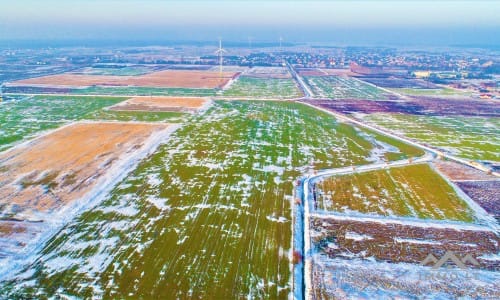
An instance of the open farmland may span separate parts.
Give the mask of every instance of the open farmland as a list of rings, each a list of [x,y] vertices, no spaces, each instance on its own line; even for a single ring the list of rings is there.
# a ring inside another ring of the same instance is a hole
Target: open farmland
[[[452,181],[489,181],[498,179],[498,177],[484,172],[466,165],[460,164],[456,162],[447,160],[435,160],[432,165],[442,174],[448,178]]]
[[[367,259],[371,257],[381,261],[414,263],[418,264],[424,260],[430,252],[434,255],[441,256],[447,251],[452,251],[456,254],[462,256],[469,254],[478,259],[481,265],[472,267],[487,269],[500,268],[499,262],[488,260],[487,256],[497,254],[500,249],[500,238],[492,231],[486,228],[482,230],[475,228],[443,228],[427,226],[420,226],[392,223],[361,221],[353,219],[313,218],[311,222],[312,238],[316,249],[332,258],[352,259],[356,258]]]
[[[427,96],[448,97],[470,97],[472,94],[472,92],[464,90],[460,90],[446,87],[438,87],[434,88],[389,88],[394,92],[411,96]]]
[[[94,111],[84,116],[84,120],[95,120],[118,121],[123,121],[152,122],[160,122],[177,123],[182,122],[185,120],[187,113],[183,112],[145,111],[120,111],[105,109]]]
[[[463,165],[450,161],[444,161],[438,160],[432,163],[438,171],[443,174],[451,180],[472,199],[477,203],[485,210],[497,219],[500,219],[500,197],[497,195],[500,188],[500,181],[498,177],[483,172],[468,166]]]
[[[143,157],[175,128],[167,124],[151,123],[101,123],[75,123],[56,130],[0,154],[0,229],[0,278],[22,266],[37,249],[64,224],[70,220],[84,208],[94,205],[95,198],[110,188]]]
[[[112,95],[119,96],[123,95],[150,96],[166,96],[189,97],[195,97],[216,96],[216,89],[195,88],[169,88],[147,87],[135,87],[131,86],[115,87],[94,86],[85,88],[72,89],[70,93],[75,94],[104,95]]]
[[[157,112],[146,114],[139,112],[116,112],[102,109],[128,99],[125,97],[106,97],[98,96],[94,97],[72,96],[19,96],[10,96],[0,103],[0,151],[8,148],[17,142],[36,136],[39,132],[59,127],[72,121],[83,120],[104,120],[133,121],[178,121],[182,118],[183,114],[170,112]]]
[[[244,76],[240,76],[228,89],[223,91],[223,97],[246,98],[252,98],[283,99],[297,98],[303,96],[293,80],[286,78],[261,78]]]
[[[48,86],[63,87],[67,86],[74,87],[97,86],[126,86],[149,87],[193,88],[210,89],[223,87],[236,73],[224,72],[221,79],[219,72],[209,71],[185,70],[165,70],[136,76],[93,75],[73,74],[69,73],[39,77],[16,81],[10,84],[10,86]]]
[[[500,299],[498,284],[499,279],[498,272],[485,270],[452,268],[448,269],[444,267],[436,271],[429,266],[422,266],[415,264],[383,262],[366,259],[354,259],[350,260],[331,258],[324,254],[313,254],[314,263],[312,267],[313,299],[329,300],[338,298],[343,299],[372,299],[376,294],[376,298],[387,299],[460,299],[466,295],[475,299]]]
[[[491,117],[500,117],[500,103],[497,101],[492,101],[468,99],[440,99],[425,97],[413,97],[408,99],[397,101],[377,101],[354,99],[349,99],[332,101],[326,100],[313,100],[308,102],[312,104],[343,113],[361,113],[365,114],[382,113],[396,113],[423,116],[452,116]]]
[[[128,96],[132,95],[141,96],[169,96],[192,97],[216,96],[216,89],[190,88],[171,88],[149,87],[121,86],[102,86],[80,87],[71,87],[57,88],[42,86],[8,86],[3,88],[7,93],[18,94],[61,94],[84,95],[93,95]]]
[[[210,100],[205,98],[190,98],[186,97],[182,98],[178,97],[135,97],[127,99],[127,100],[109,107],[110,110],[123,111],[137,111],[160,112],[193,112],[207,106],[210,102]]]
[[[392,90],[402,93],[407,89],[410,90],[433,90],[438,93],[439,87],[432,83],[421,79],[405,78],[397,78],[391,77],[387,78],[373,77],[363,77],[363,81],[365,81],[385,88],[389,88]]]
[[[484,209],[489,213],[495,217],[500,222],[500,198],[498,192],[500,189],[500,180],[496,179],[497,180],[483,181],[461,181],[456,183],[466,194],[476,202]]]
[[[420,218],[447,219],[471,222],[475,219],[473,212],[448,183],[426,164],[419,164],[410,166],[390,168],[388,169],[335,176],[324,179],[315,185],[315,197],[317,209],[347,213],[353,211],[368,214],[375,214],[387,216],[408,216]]]
[[[19,219],[25,218],[19,216],[30,216],[37,212],[49,212],[85,195],[114,163],[120,156],[128,154],[135,149],[140,148],[143,142],[156,131],[167,129],[168,125],[164,124],[124,123],[77,123],[62,128],[0,154],[0,184],[2,188],[0,192],[0,216],[13,216]]]
[[[87,67],[71,72],[72,74],[95,75],[103,75],[126,76],[136,76],[145,74],[150,73],[161,68],[157,67],[153,67],[144,65],[96,65],[92,67]]]
[[[282,102],[217,102],[203,115],[196,115],[152,155],[145,160],[104,198],[100,205],[80,215],[53,238],[42,251],[41,257],[16,280],[4,285],[0,295],[8,297],[58,295],[75,295],[88,298],[209,298],[218,299],[241,298],[285,298],[289,296],[291,275],[290,269],[292,182],[313,163],[319,168],[366,164],[373,158],[372,152],[377,146],[372,143],[369,133],[357,131],[347,124],[337,122],[329,115],[298,103]]]
[[[17,96],[6,98],[0,104],[0,150],[8,148],[15,142],[32,137],[39,132],[58,127],[72,120],[79,120],[88,114],[119,102],[126,100],[126,98],[104,97],[79,97],[49,96]]]
[[[351,77],[337,76],[304,76],[305,83],[310,86],[314,94],[314,98],[333,99],[354,99],[377,100],[385,100],[395,98],[395,96],[385,91],[374,86]]]
[[[253,67],[246,70],[245,70],[244,74],[246,77],[261,78],[267,78],[284,79],[288,79],[292,78],[287,68],[283,67]]]
[[[351,72],[349,69],[332,69],[310,68],[297,68],[296,70],[300,76],[353,76],[359,76],[359,74]]]
[[[455,116],[451,117],[439,116],[426,116],[395,114],[384,114],[380,113],[367,115],[362,119],[394,131],[421,142],[443,150],[449,153],[466,159],[475,160],[496,162],[500,161],[500,154],[498,145],[500,145],[500,118],[470,117],[463,117]]]

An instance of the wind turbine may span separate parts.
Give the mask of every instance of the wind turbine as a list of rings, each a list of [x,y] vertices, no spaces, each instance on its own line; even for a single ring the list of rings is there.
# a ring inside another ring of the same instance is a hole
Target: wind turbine
[[[281,56],[282,61],[282,65],[285,65],[283,51],[282,44],[283,38],[280,34],[279,41],[279,52]]]
[[[248,37],[249,48],[252,48],[252,43],[253,37],[249,36]]]
[[[223,53],[227,53],[227,51],[226,50],[222,48],[222,40],[223,39],[219,38],[219,49],[215,51],[215,54],[217,54],[219,58],[219,73],[221,83],[222,81],[222,73],[223,57]]]

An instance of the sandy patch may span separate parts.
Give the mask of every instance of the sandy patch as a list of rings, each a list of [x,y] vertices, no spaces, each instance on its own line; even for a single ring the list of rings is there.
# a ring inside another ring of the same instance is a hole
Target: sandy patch
[[[80,198],[93,188],[100,178],[121,158],[132,153],[141,147],[146,140],[155,132],[166,129],[169,124],[127,123],[78,123],[67,126],[0,154],[0,216],[14,216],[21,219],[36,212],[50,212]]]
[[[455,181],[466,180],[494,180],[499,179],[493,175],[489,175],[483,172],[468,166],[467,166],[450,161],[437,160],[433,162],[435,168],[451,180]]]

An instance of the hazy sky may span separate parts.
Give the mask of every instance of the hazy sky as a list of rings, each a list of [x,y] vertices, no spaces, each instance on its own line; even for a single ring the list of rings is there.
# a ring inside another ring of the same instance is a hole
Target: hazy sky
[[[246,40],[248,36],[253,36],[254,40],[274,40],[281,35],[288,41],[294,41],[358,43],[365,41],[369,43],[396,43],[406,39],[414,42],[469,43],[500,44],[500,1],[444,1],[406,0],[294,1],[274,0],[262,1],[236,0],[219,1],[115,0],[0,0],[0,39],[45,39],[73,38],[78,39],[130,39],[134,40],[159,39],[210,40],[220,36],[232,40]]]

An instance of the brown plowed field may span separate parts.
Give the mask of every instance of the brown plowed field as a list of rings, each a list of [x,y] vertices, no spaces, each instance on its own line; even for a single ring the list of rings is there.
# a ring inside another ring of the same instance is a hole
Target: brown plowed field
[[[414,97],[406,101],[377,101],[353,99],[345,99],[332,101],[330,100],[311,100],[305,102],[327,109],[343,113],[355,113],[355,112],[368,114],[381,112],[382,113],[399,113],[415,115],[456,116],[469,116],[496,117],[500,117],[500,102],[496,101],[476,100],[470,99],[466,100],[423,97]]]
[[[123,155],[127,155],[137,150],[153,133],[167,128],[169,124],[109,123],[78,123],[67,126],[27,143],[0,154],[0,216],[14,216],[21,219],[28,218],[39,212],[49,212],[61,207],[83,196],[95,186],[99,179],[103,177],[108,169],[114,165]]]
[[[500,180],[492,180],[490,181],[461,181],[455,182],[464,192],[484,209],[493,216],[500,222],[500,198],[499,194],[500,188]]]
[[[22,222],[10,221],[0,221],[0,238],[7,237],[15,233],[21,233],[26,232],[26,228]]]
[[[452,228],[429,228],[393,223],[382,224],[381,223],[349,220],[316,218],[311,220],[311,234],[313,241],[317,247],[332,257],[357,258],[366,258],[373,257],[381,261],[396,262],[421,263],[430,253],[439,258],[447,251],[452,251],[461,257],[470,254],[480,262],[480,268],[491,269],[496,269],[500,268],[498,261],[490,261],[480,258],[481,255],[496,254],[500,249],[500,239],[490,230],[460,230]]]
[[[26,248],[27,244],[34,239],[36,239],[45,228],[44,224],[40,222],[26,222],[22,221],[0,220],[0,258],[12,255],[12,253],[18,253]]]
[[[221,79],[219,72],[211,71],[183,70],[167,70],[136,76],[119,76],[97,75],[67,74],[52,75],[22,80],[14,82],[14,85],[26,85],[71,86],[132,86],[155,87],[199,88],[215,88],[224,86],[236,73],[228,72],[222,73]]]
[[[177,111],[194,111],[200,108],[208,102],[209,100],[205,98],[193,97],[134,97],[108,108],[111,110],[122,111],[158,111],[162,112]]]

